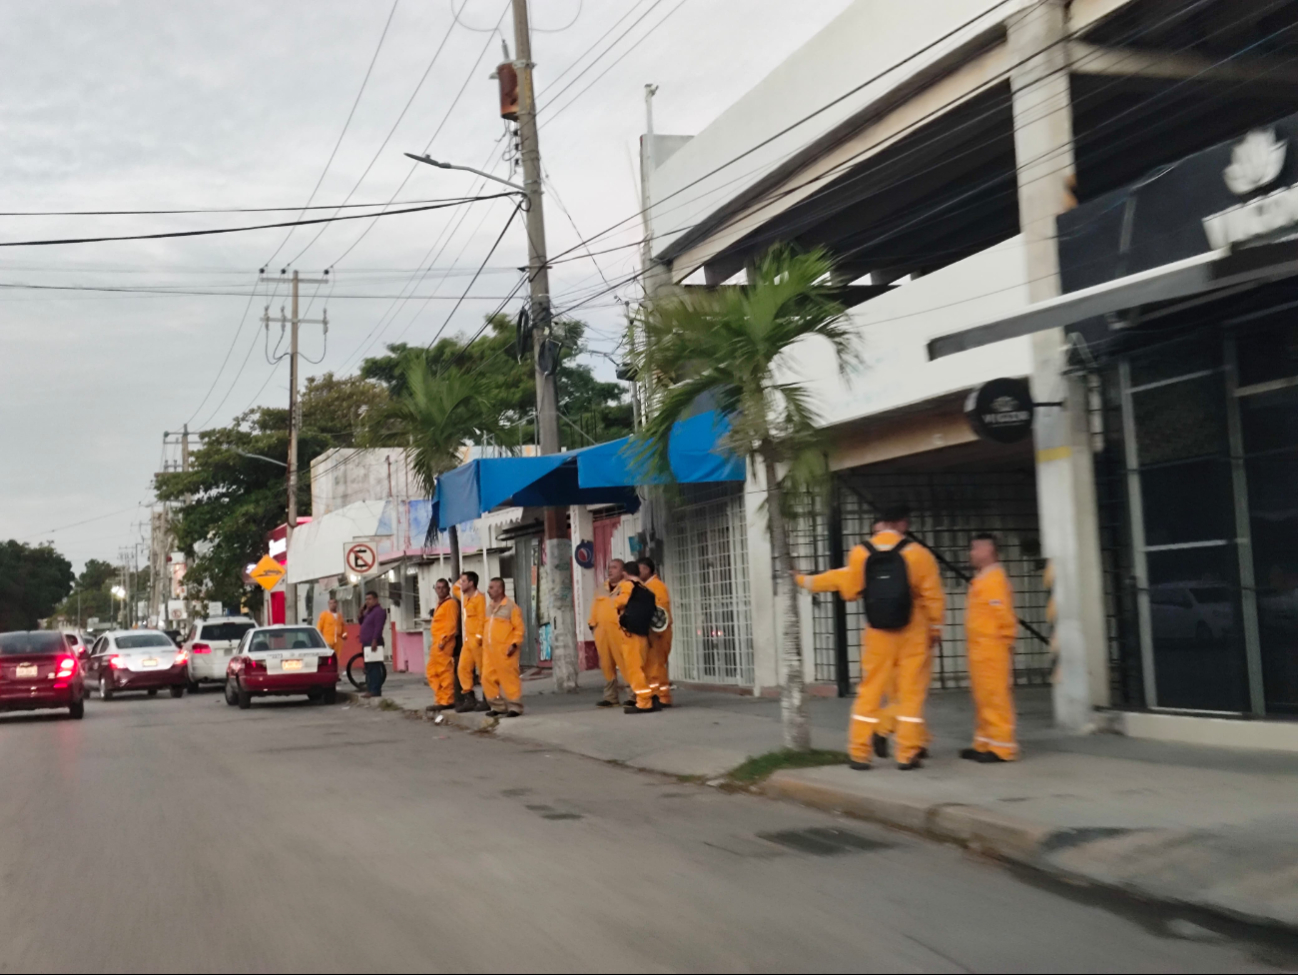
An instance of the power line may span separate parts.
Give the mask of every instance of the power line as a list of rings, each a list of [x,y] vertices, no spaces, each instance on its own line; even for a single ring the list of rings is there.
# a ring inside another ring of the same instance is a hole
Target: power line
[[[551,87],[555,85],[581,62],[583,58],[593,50],[627,18],[637,9],[644,0],[637,0],[598,38],[579,55],[550,83]]]
[[[372,216],[376,219],[381,217],[437,210],[466,203],[500,198],[515,195],[512,191],[470,198],[452,203],[433,204],[386,211],[377,215],[365,214],[353,214],[237,227],[127,235],[17,241],[0,241],[0,247],[39,246],[78,244],[138,240],[167,239],[235,233],[277,228],[329,223],[368,218]]]
[[[428,344],[428,349],[434,345],[449,323],[478,279],[478,274],[475,274],[460,299],[448,314],[442,325]],[[505,224],[495,240],[481,266],[485,266],[501,242],[516,216],[522,209],[521,200],[511,212]]]
[[[400,0],[395,0],[385,22],[382,32],[343,127],[326,163],[306,204],[311,204],[333,162],[347,132],[367,85],[396,11]],[[291,237],[295,228],[292,228],[265,263],[271,263]]]
[[[548,99],[545,106],[537,110],[538,116],[550,105],[561,96],[602,59],[629,33],[661,4],[664,0],[654,0],[650,7],[605,48],[602,52],[561,89]]]
[[[0,216],[12,217],[33,216],[95,216],[172,215],[218,213],[241,213],[305,211],[352,208],[375,208],[393,205],[393,200],[386,203],[349,203],[301,206],[295,205],[256,207],[197,207],[174,209],[98,210],[75,211],[71,210],[15,211],[0,211]],[[461,197],[401,201],[398,205],[403,206],[437,203],[463,202],[466,198]]]

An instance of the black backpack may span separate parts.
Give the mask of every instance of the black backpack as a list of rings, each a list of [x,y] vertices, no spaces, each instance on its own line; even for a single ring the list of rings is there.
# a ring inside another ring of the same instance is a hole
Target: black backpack
[[[618,620],[622,628],[631,634],[647,636],[650,632],[656,608],[656,601],[653,592],[639,582],[633,582],[632,593]]]
[[[869,627],[880,630],[901,630],[909,623],[912,612],[912,597],[906,561],[901,553],[911,540],[903,538],[895,547],[884,550],[876,549],[868,539],[863,543],[869,554],[865,565],[863,603]]]

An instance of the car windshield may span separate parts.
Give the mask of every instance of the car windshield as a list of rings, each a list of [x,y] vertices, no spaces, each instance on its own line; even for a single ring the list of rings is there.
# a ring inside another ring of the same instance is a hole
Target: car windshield
[[[253,653],[292,650],[325,649],[326,645],[318,632],[313,628],[304,627],[287,629],[266,630],[253,634],[248,651]]]
[[[197,639],[205,641],[237,641],[241,639],[244,633],[253,628],[255,624],[248,622],[203,623]]]
[[[0,634],[0,654],[58,653],[66,649],[63,635],[57,632],[43,631],[29,631],[27,632],[13,632]]]
[[[160,647],[171,647],[175,645],[165,634],[156,632],[146,632],[118,636],[115,641],[117,648],[125,650]]]

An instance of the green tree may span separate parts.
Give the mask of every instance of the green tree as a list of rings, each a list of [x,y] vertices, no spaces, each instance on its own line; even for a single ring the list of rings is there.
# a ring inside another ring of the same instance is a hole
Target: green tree
[[[714,404],[732,423],[727,446],[762,474],[767,495],[765,504],[776,569],[776,597],[784,601],[782,640],[785,676],[782,691],[782,715],[786,748],[810,749],[810,734],[806,710],[797,595],[792,580],[786,521],[790,496],[814,483],[824,468],[817,418],[804,385],[788,381],[781,367],[790,348],[805,340],[827,339],[844,374],[859,360],[853,337],[827,284],[833,264],[822,250],[800,254],[782,246],[771,249],[759,262],[749,285],[662,299],[649,304],[643,316],[644,342],[636,363],[641,373],[663,388],[654,413],[646,421],[637,442],[659,471],[669,473],[667,454],[672,424],[688,416],[701,398]]]
[[[13,540],[0,543],[0,631],[36,629],[39,620],[52,616],[55,608],[73,586],[74,578],[71,563],[50,545],[33,546]]]
[[[261,407],[240,415],[230,426],[202,432],[188,472],[171,472],[158,475],[154,484],[158,499],[178,503],[172,525],[179,546],[188,555],[186,583],[193,597],[215,600],[232,607],[262,605],[262,589],[244,585],[243,572],[265,552],[267,533],[284,522],[287,504],[285,470],[288,447],[288,409]],[[298,511],[304,515],[310,514],[310,461],[329,448],[364,445],[372,417],[386,408],[389,397],[383,384],[358,377],[338,378],[329,373],[306,380],[300,402],[299,465]]]
[[[532,350],[529,344],[519,353],[514,321],[500,314],[491,319],[483,335],[470,343],[459,337],[443,337],[429,349],[400,343],[387,346],[388,354],[364,360],[359,375],[384,383],[395,399],[405,390],[404,369],[411,360],[423,362],[435,375],[453,367],[464,374],[480,377],[480,394],[499,421],[498,441],[505,447],[517,447],[535,442],[534,412],[536,400]],[[554,322],[559,349],[556,376],[561,422],[561,446],[571,449],[628,435],[632,428],[632,412],[622,383],[599,381],[578,356],[588,350],[585,341],[586,326],[581,321],[562,319]]]
[[[86,619],[95,618],[108,622],[114,615],[114,598],[111,594],[111,588],[120,580],[120,568],[112,563],[92,558],[87,560],[82,572],[77,577],[72,592],[59,603],[55,610],[56,615],[70,622],[74,621],[77,628],[84,628]]]

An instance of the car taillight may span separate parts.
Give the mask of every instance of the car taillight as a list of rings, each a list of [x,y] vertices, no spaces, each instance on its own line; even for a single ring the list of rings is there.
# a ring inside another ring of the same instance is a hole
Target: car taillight
[[[75,657],[63,657],[58,660],[57,676],[64,678],[71,676],[75,671],[77,663]]]
[[[323,670],[336,670],[338,665],[338,659],[336,654],[332,654],[328,656],[321,656],[318,661],[318,669]]]
[[[244,667],[244,671],[260,671],[265,670],[264,664],[260,661],[254,658],[249,657],[245,658]]]
[[[182,650],[178,650],[175,656],[175,665],[182,665],[187,661],[188,655],[182,648]]]
[[[118,655],[114,654],[109,657],[109,663],[112,668],[123,668],[127,665],[122,661]]]
[[[196,643],[192,645],[191,649],[194,654],[211,654],[211,649],[210,645],[200,643]]]

